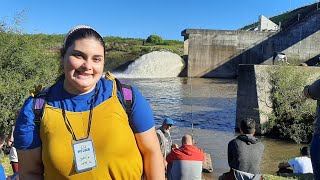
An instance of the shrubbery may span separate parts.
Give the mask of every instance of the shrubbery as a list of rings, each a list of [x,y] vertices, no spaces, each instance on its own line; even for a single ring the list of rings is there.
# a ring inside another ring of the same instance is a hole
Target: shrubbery
[[[160,36],[156,35],[150,35],[146,40],[146,42],[151,44],[158,45],[162,45],[160,44],[164,41],[163,40]]]
[[[17,115],[26,98],[29,96],[29,90],[33,88],[33,86],[41,84],[47,86],[53,83],[58,74],[58,70],[59,66],[57,53],[47,53],[50,51],[44,51],[45,47],[42,45],[40,37],[19,34],[19,33],[11,31],[13,28],[2,27],[2,32],[0,32],[0,87],[1,85],[0,94],[0,130],[7,132],[11,129],[10,126],[13,125]]]
[[[306,143],[310,142],[312,136],[313,128],[313,123],[315,116],[316,106],[316,102],[312,100],[306,100],[302,92],[305,85],[309,84],[315,79],[311,77],[311,73],[306,72],[293,66],[280,66],[271,72],[271,77],[270,79],[272,87],[270,97],[272,102],[273,108],[272,106],[273,111],[272,114],[269,114],[269,134],[282,138],[287,139],[293,140],[298,143]]]

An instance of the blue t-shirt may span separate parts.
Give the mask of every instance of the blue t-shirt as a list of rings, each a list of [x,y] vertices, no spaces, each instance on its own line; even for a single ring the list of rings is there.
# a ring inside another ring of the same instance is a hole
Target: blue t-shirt
[[[86,111],[90,109],[91,101],[94,95],[96,90],[98,91],[97,97],[95,102],[94,107],[100,104],[111,97],[112,93],[113,86],[113,82],[102,77],[97,84],[97,88],[90,92],[86,94],[80,95],[75,95],[71,94],[64,90],[63,85],[63,80],[59,81],[50,88],[49,92],[49,96],[47,99],[48,104],[54,107],[61,108],[63,107],[65,110],[75,112],[81,112]],[[14,132],[15,146],[18,149],[32,149],[41,146],[40,133],[34,122],[33,102],[33,98],[29,97],[25,102],[23,106],[20,111],[19,115],[16,121],[16,124]],[[133,87],[134,101],[131,114],[129,117],[129,122],[130,126],[134,133],[141,133],[146,131],[150,129],[155,125],[154,121],[154,117],[151,109],[148,103],[145,99],[139,92],[136,88]],[[120,93],[118,90],[117,94],[121,103],[123,104]]]
[[[0,164],[0,180],[6,180],[6,177],[3,166]]]

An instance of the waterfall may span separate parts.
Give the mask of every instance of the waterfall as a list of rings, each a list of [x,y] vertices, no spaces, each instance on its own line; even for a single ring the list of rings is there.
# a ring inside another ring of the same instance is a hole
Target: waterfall
[[[111,72],[118,78],[158,78],[177,77],[185,65],[183,59],[177,54],[169,52],[163,51],[154,51],[149,53],[142,56],[129,65],[127,69],[125,71],[121,72]]]

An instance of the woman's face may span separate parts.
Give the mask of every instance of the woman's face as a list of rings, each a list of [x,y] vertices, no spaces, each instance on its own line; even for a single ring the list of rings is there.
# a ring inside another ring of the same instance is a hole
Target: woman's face
[[[93,90],[96,84],[102,76],[104,65],[104,49],[102,45],[101,45],[99,41],[93,38],[86,38],[80,39],[75,41],[73,45],[68,48],[63,58],[63,65],[65,77],[64,84],[64,89],[68,92],[72,94],[84,94],[89,92]]]

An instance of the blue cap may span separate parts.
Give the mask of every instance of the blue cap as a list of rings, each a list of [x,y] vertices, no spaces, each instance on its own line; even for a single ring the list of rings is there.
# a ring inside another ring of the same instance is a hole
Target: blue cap
[[[164,122],[168,125],[173,125],[173,121],[174,123],[173,119],[167,117],[167,118],[164,119]]]

